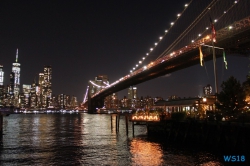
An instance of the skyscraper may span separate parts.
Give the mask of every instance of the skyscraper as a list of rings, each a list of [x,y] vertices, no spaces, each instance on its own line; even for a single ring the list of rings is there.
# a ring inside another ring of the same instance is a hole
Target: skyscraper
[[[3,105],[4,93],[4,88],[3,84],[4,78],[3,66],[1,64],[0,66],[0,107],[4,106]]]
[[[45,98],[46,102],[45,102],[47,107],[49,106],[51,101],[52,95],[52,81],[51,83],[52,79],[52,67],[50,66],[45,66],[44,69],[44,82],[43,89],[44,94],[43,94]]]
[[[8,88],[8,92],[11,97],[15,96],[14,95],[14,89],[15,77],[15,73],[13,72],[11,72],[10,77],[10,83]]]
[[[52,67],[50,66],[45,66],[44,69],[44,86],[45,92],[47,97],[51,97],[52,93],[52,81],[51,83],[52,79]]]
[[[131,85],[128,90],[128,99],[129,105],[127,106],[134,108],[136,106],[137,94],[137,87],[132,87]]]
[[[136,99],[137,97],[137,87],[134,87],[130,86],[128,90],[128,99]]]
[[[35,78],[31,86],[30,93],[30,108],[34,109],[37,108],[37,102],[36,87],[36,83]]]
[[[14,74],[14,96],[17,97],[18,97],[20,90],[19,85],[20,87],[20,63],[18,63],[18,50],[17,48],[16,55],[16,61],[14,64],[13,62],[12,71]]]
[[[25,103],[24,102],[24,107],[27,108],[30,106],[29,103],[30,96],[31,94],[30,95],[31,89],[31,85],[27,85],[23,84],[23,91]]]
[[[0,65],[0,86],[3,85],[4,77],[3,67],[4,66]]]

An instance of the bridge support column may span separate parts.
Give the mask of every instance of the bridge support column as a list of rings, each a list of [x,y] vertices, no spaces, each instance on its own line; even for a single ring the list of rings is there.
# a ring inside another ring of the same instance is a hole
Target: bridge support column
[[[88,113],[96,113],[97,109],[96,111],[96,108],[102,108],[104,105],[104,99],[102,98],[100,99],[89,99],[88,102]]]

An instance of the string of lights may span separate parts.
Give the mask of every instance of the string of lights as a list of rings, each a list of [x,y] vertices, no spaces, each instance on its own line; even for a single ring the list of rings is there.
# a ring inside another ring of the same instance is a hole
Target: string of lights
[[[188,7],[192,2],[194,0],[189,1],[191,2],[185,4],[184,7],[183,11],[182,12],[177,14],[177,16],[176,20],[170,23],[170,27],[164,31],[164,35],[159,37],[159,41],[154,43],[154,46],[149,49],[151,51],[146,53],[146,57],[142,57],[141,61],[140,59],[138,63],[139,64],[134,65],[136,66],[134,67],[130,70],[130,74],[131,73],[138,68],[141,63],[142,65],[142,63],[150,54],[157,46],[162,40],[165,36],[166,38],[167,33],[172,29],[174,25],[182,15]]]

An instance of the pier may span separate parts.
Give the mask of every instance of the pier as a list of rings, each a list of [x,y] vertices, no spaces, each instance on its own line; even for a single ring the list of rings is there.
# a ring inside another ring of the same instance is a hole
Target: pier
[[[133,119],[131,114],[111,114],[111,131],[115,127],[116,133],[119,133],[120,116],[125,116],[125,121],[126,133],[127,137],[129,133],[129,127],[128,123],[131,122],[132,132],[132,136],[134,136],[136,126],[144,125],[147,129],[147,137],[157,137],[165,140],[167,143],[175,145],[192,146],[198,146],[210,148],[224,148],[234,150],[245,150],[250,148],[250,135],[248,134],[250,131],[250,123],[238,122],[223,121],[217,122],[218,121],[197,120],[193,120],[178,121],[169,119],[149,120],[142,120]],[[115,119],[116,125],[114,127],[112,123]]]

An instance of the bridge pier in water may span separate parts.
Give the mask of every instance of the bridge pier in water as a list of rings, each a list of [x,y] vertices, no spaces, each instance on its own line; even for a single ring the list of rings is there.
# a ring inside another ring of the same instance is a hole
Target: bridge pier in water
[[[96,108],[102,108],[104,105],[104,98],[100,98],[102,99],[89,99],[88,102],[88,113],[96,113],[97,109],[96,111]]]

